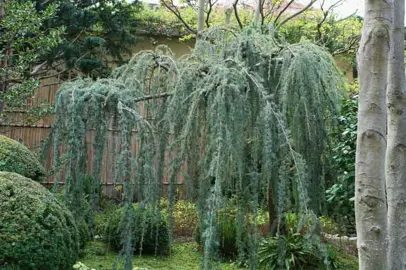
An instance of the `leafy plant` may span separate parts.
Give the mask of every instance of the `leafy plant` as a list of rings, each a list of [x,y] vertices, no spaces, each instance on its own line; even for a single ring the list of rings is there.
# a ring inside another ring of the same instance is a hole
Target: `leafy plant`
[[[243,226],[239,230],[238,213],[238,208],[235,201],[231,198],[223,208],[219,209],[216,222],[218,226],[217,232],[217,236],[214,241],[218,241],[218,250],[221,258],[230,258],[235,259],[241,250],[238,249],[242,246],[244,253],[248,253],[247,250],[250,244],[248,238],[255,238],[254,234],[258,232],[250,232],[248,229],[251,225],[256,223],[258,230],[262,233],[261,229],[264,225],[269,227],[269,222],[268,213],[260,209],[256,218],[251,214],[245,218]],[[196,235],[196,242],[201,246],[205,245],[202,239],[201,230],[199,226]],[[242,233],[239,240],[238,233]],[[246,259],[248,258],[240,258],[239,260]]]
[[[196,232],[198,224],[198,213],[195,204],[191,202],[183,200],[179,200],[174,204],[172,212],[173,224],[173,234],[178,237],[192,237]],[[161,199],[161,208],[167,215],[168,211],[168,203],[167,199]]]
[[[5,136],[0,135],[0,171],[10,172],[14,172],[29,178],[36,181],[42,181],[45,175],[45,170],[39,161],[36,154],[30,151],[27,147],[20,143]]]
[[[61,202],[51,193],[38,183],[15,173],[4,172],[0,172],[0,268],[4,269],[70,269],[78,257],[79,247],[79,236],[76,224],[72,214],[65,205]]]
[[[260,267],[267,269],[287,269],[285,270],[294,269],[314,269],[318,267],[321,260],[319,256],[314,250],[311,244],[307,243],[303,237],[298,233],[293,234],[289,234],[285,236],[273,237],[265,239],[261,242],[258,254]]]
[[[328,234],[332,234],[333,235],[338,234],[342,231],[340,227],[333,219],[329,218],[330,217],[321,216],[319,219],[322,225],[323,232]]]
[[[337,256],[334,250],[329,246],[327,246],[327,250],[322,250],[320,245],[312,242],[299,233],[288,233],[288,234],[275,237],[269,237],[262,240],[260,244],[258,255],[260,269],[267,269],[274,270],[279,269],[287,270],[292,269],[296,270],[319,269],[323,269],[327,267],[329,269],[335,269],[338,267]]]
[[[104,230],[103,238],[114,250],[118,251],[122,250],[124,244],[122,240],[122,233],[130,233],[132,241],[131,244],[136,251],[143,254],[157,254],[164,255],[168,254],[170,246],[169,245],[169,234],[167,222],[163,216],[156,214],[156,210],[149,206],[142,206],[135,204],[132,207],[132,212],[129,223],[131,226],[130,230],[123,227],[126,223],[122,222],[127,218],[124,213],[124,207],[117,209],[108,219],[108,223]]]
[[[333,153],[331,162],[337,175],[336,182],[326,190],[326,196],[329,213],[337,222],[344,225],[343,233],[355,233],[354,191],[355,187],[355,162],[356,144],[357,132],[358,86],[356,83],[350,86],[350,92],[349,97],[343,100],[342,110],[337,127],[331,135],[333,147],[332,150]]]

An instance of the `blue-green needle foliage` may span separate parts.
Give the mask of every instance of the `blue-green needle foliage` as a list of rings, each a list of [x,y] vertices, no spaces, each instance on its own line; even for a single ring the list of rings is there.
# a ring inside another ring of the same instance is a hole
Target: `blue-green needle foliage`
[[[159,216],[159,202],[164,168],[168,164],[169,178],[169,203],[168,220],[172,225],[172,211],[175,198],[175,185],[180,174],[183,173],[188,197],[198,203],[201,239],[204,246],[203,269],[212,269],[220,240],[217,231],[219,214],[229,198],[233,198],[237,206],[237,241],[240,259],[247,261],[252,269],[256,269],[258,239],[256,216],[259,207],[273,205],[279,221],[286,210],[295,210],[303,216],[301,224],[307,222],[315,225],[313,212],[319,212],[323,209],[324,179],[324,158],[328,145],[327,132],[338,110],[341,76],[332,57],[321,48],[310,43],[281,44],[271,35],[260,34],[255,28],[250,27],[239,33],[224,29],[215,29],[205,33],[189,56],[176,60],[167,47],[139,53],[126,65],[118,69],[111,78],[94,81],[86,79],[64,84],[58,94],[56,102],[56,124],[53,131],[55,164],[66,171],[66,197],[73,205],[81,202],[75,199],[82,194],[84,176],[91,170],[95,185],[100,185],[102,162],[108,129],[117,129],[115,138],[121,145],[115,159],[115,182],[124,184],[124,198],[129,217],[122,220],[122,225],[130,231],[134,229],[131,223],[131,201],[136,196],[140,206],[152,205]],[[132,232],[123,235],[123,244],[126,257],[126,269],[131,269]],[[93,151],[87,151],[86,134],[93,136]],[[84,162],[89,154],[93,155],[94,165]],[[131,147],[132,141],[137,143],[136,152]],[[60,152],[61,145],[66,145],[66,151]]]

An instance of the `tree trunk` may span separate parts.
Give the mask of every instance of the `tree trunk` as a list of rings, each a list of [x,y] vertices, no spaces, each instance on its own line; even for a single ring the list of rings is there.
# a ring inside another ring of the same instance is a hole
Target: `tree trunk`
[[[199,0],[198,3],[198,22],[197,35],[200,36],[202,31],[204,30],[205,14],[205,5],[206,1],[204,0]]]
[[[262,0],[257,0],[257,6],[255,10],[254,22],[258,23],[260,20],[261,11],[262,7]]]
[[[232,12],[232,7],[228,7],[227,9],[226,7],[225,14],[225,24],[227,25],[231,24],[230,23]]]
[[[386,161],[386,183],[388,210],[388,231],[390,242],[388,254],[389,269],[406,269],[406,117],[405,113],[406,105],[404,53],[404,26],[405,0],[392,0],[393,10],[392,25],[390,35],[390,46],[391,50],[389,56],[387,100],[388,126]]]
[[[389,30],[391,18],[391,12],[390,5],[384,0],[366,0],[364,22],[361,42],[358,54],[360,90],[359,101],[356,164],[355,195],[355,204],[358,254],[359,254],[359,270],[381,270],[388,269],[387,258],[388,239],[387,234],[387,212],[385,188],[385,163],[386,141],[386,106],[385,98],[387,79],[387,72],[389,45]]]

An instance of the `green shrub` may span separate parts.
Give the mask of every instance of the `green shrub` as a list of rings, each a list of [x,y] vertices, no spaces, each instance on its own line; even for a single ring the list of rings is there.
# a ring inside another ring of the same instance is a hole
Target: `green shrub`
[[[321,216],[319,219],[321,223],[323,228],[323,232],[325,233],[334,235],[342,233],[341,232],[341,230],[337,223],[332,219],[327,217]]]
[[[316,269],[322,269],[326,268],[325,259],[327,255],[327,261],[329,264],[329,269],[337,269],[337,255],[331,247],[327,246],[326,250],[321,250],[322,244],[318,245],[305,238],[300,233],[289,233],[286,235],[282,235],[278,237],[270,237],[266,238],[261,241],[258,253],[260,269],[268,269],[272,270],[277,269],[295,269],[299,270]]]
[[[79,240],[80,248],[84,248],[87,242],[91,240],[91,235],[88,223],[83,219],[76,221],[79,234]]]
[[[219,250],[221,257],[226,258],[235,258],[238,254],[237,234],[238,230],[237,213],[237,208],[233,200],[230,200],[225,207],[221,209],[218,213],[217,225],[218,233],[219,246]],[[257,223],[258,229],[262,234],[263,226],[269,223],[269,219],[267,214],[265,211],[259,210],[257,217]],[[242,241],[246,241],[250,237],[247,231],[248,223],[253,224],[254,219],[252,215],[245,220],[245,223],[242,228]],[[200,228],[197,228],[196,237],[196,242],[200,245],[202,245]],[[246,243],[242,243],[243,245],[247,246]]]
[[[79,237],[77,228],[73,217],[71,213],[63,203],[58,200],[55,196],[38,183],[15,173],[5,172],[0,172],[0,268],[13,269],[70,269],[77,259],[79,248]]]
[[[179,200],[174,204],[173,209],[173,234],[178,237],[193,237],[196,232],[198,225],[198,216],[196,207],[194,203],[187,201],[183,200]],[[166,214],[168,210],[168,199],[161,199],[161,208],[164,212]]]
[[[14,172],[31,179],[37,181],[41,181],[45,175],[45,169],[40,163],[35,153],[31,152],[27,147],[20,143],[7,137],[0,135],[0,171],[10,172]]]
[[[318,217],[318,221],[321,226],[321,231],[328,234],[334,234],[332,235],[338,234],[342,231],[341,230],[338,224],[331,218],[326,217],[324,216],[320,216],[322,217]],[[300,221],[298,215],[295,213],[285,213],[285,217],[286,229],[289,232],[295,232],[299,229],[299,225]],[[314,222],[310,219],[301,226],[300,230],[303,234],[304,233],[308,232],[309,226],[311,227]]]
[[[169,251],[169,232],[167,223],[163,215],[157,215],[149,206],[140,207],[135,204],[133,206],[133,225],[134,230],[133,241],[133,246],[138,253],[142,247],[142,254],[153,254],[166,255]],[[122,241],[122,231],[121,222],[123,218],[123,208],[120,208],[111,214],[108,219],[108,222],[105,226],[103,234],[103,238],[114,250],[118,251],[122,249],[121,239]]]
[[[348,235],[355,234],[355,212],[354,208],[355,176],[355,161],[357,130],[358,94],[358,85],[354,84],[349,86],[352,88],[349,98],[343,99],[343,103],[341,109],[341,115],[338,120],[338,124],[330,135],[332,142],[332,152],[331,159],[332,169],[335,175],[334,180],[328,187],[326,191],[327,207],[328,213],[335,221],[341,225],[341,233]]]

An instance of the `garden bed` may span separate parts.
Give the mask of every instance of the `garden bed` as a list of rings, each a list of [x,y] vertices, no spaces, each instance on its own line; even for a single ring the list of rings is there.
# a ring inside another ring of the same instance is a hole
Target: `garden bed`
[[[202,261],[202,256],[198,249],[197,243],[192,242],[175,242],[170,256],[149,256],[145,255],[141,256],[134,256],[133,262],[135,269],[144,270],[198,270]],[[107,247],[104,243],[96,241],[88,243],[86,247],[84,257],[79,261],[91,269],[102,270],[108,270],[113,269],[114,264],[117,268],[115,269],[122,269],[123,261],[116,253],[106,251]],[[347,270],[358,270],[358,263],[357,258],[351,255],[347,254],[343,251],[337,250],[337,255],[340,266],[336,269]],[[220,262],[216,269],[221,270],[230,270],[245,269],[236,265],[236,263],[231,261],[232,262]]]

